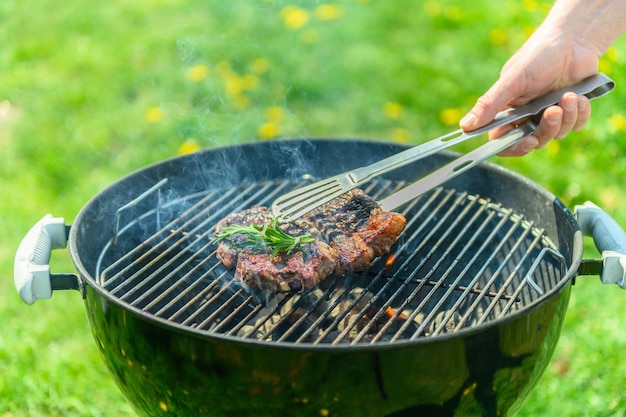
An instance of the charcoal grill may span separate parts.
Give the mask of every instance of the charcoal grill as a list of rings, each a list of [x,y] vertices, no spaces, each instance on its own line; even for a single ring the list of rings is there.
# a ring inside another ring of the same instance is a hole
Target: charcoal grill
[[[282,181],[264,181],[215,192],[198,193],[166,203],[157,201],[157,207],[116,231],[115,238],[102,251],[96,275],[102,288],[121,301],[143,312],[197,331],[272,342],[305,343],[373,343],[429,337],[482,324],[533,306],[544,293],[560,286],[567,270],[566,261],[542,229],[513,211],[480,196],[443,188],[416,200],[401,211],[409,221],[401,242],[391,254],[377,259],[372,267],[363,273],[334,276],[315,291],[286,295],[252,291],[233,279],[233,271],[223,267],[216,258],[213,232],[215,223],[228,214],[255,205],[269,205],[282,191],[302,184]],[[364,188],[368,195],[378,198],[404,185],[403,181],[377,181]],[[132,249],[118,243],[143,233],[146,228],[157,231]],[[169,212],[177,214],[167,223],[163,218]],[[151,192],[159,192],[160,188],[151,187]]]
[[[125,396],[141,415],[402,416],[425,415],[513,415],[519,409],[547,365],[558,339],[574,278],[581,273],[602,274],[603,280],[623,284],[623,275],[601,260],[582,261],[582,233],[574,216],[556,197],[527,179],[495,165],[486,163],[401,207],[408,226],[389,254],[376,259],[366,271],[327,278],[313,291],[279,294],[248,289],[216,259],[213,232],[216,222],[229,213],[255,205],[269,205],[281,193],[324,176],[371,162],[402,150],[401,145],[361,140],[318,139],[268,142],[220,148],[168,160],[131,174],[96,195],[80,212],[70,230],[62,219],[46,218],[30,232],[16,255],[16,270],[28,256],[23,256],[29,241],[44,242],[31,257],[36,270],[26,279],[16,271],[16,283],[25,302],[52,295],[52,290],[75,288],[83,294],[94,337],[103,357]],[[413,179],[456,157],[443,153],[366,184],[365,192],[378,200]],[[596,230],[598,244],[624,253],[626,238],[616,224],[593,220],[587,228]],[[66,239],[79,274],[48,274],[49,250],[65,246]]]

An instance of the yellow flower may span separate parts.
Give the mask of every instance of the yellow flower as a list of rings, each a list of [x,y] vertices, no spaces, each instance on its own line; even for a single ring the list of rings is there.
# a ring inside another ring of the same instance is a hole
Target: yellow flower
[[[309,19],[309,13],[307,10],[294,6],[286,6],[281,10],[280,14],[286,26],[291,29],[298,29],[302,27],[308,23]]]
[[[210,72],[209,68],[203,64],[198,64],[188,68],[187,75],[190,80],[198,82],[206,79]]]
[[[613,62],[618,62],[620,59],[620,55],[618,49],[613,46],[610,46],[604,55],[608,61]]]
[[[200,145],[197,143],[195,139],[187,139],[178,149],[178,154],[181,155],[189,154],[197,151],[201,149]]]
[[[612,71],[612,65],[610,61],[604,56],[600,59],[598,67],[599,71],[607,74],[610,75]]]
[[[561,146],[560,141],[556,140],[553,140],[548,143],[546,149],[549,156],[554,157],[558,155],[560,151]]]
[[[435,17],[441,14],[441,5],[436,1],[428,1],[424,3],[424,9],[425,13],[431,17]]]
[[[162,109],[158,107],[151,107],[146,110],[146,111],[144,115],[145,120],[149,123],[154,124],[158,123],[162,121],[164,117],[164,114]]]
[[[492,45],[499,46],[505,44],[507,40],[507,34],[505,30],[500,28],[494,28],[496,29],[492,29],[489,33],[489,38]]]
[[[460,109],[456,108],[449,108],[441,111],[440,116],[441,121],[446,125],[453,125],[458,124],[460,120],[463,115],[463,113]]]
[[[251,63],[250,68],[251,71],[256,74],[262,74],[266,73],[269,69],[269,63],[267,59],[263,58],[257,58]]]
[[[538,10],[538,4],[537,0],[523,0],[522,3],[522,7],[526,13],[527,12],[531,13]]]
[[[399,142],[403,142],[405,143],[409,141],[410,137],[410,133],[406,129],[402,128],[394,128],[391,132],[391,138],[395,141]]]
[[[618,209],[623,206],[621,199],[621,194],[620,190],[613,187],[609,187],[601,190],[600,195],[600,203],[603,209],[612,211]]]
[[[444,9],[444,14],[446,18],[450,21],[456,22],[461,21],[462,17],[462,13],[460,8],[455,6],[449,6]]]
[[[614,114],[609,117],[609,125],[611,130],[621,132],[626,131],[626,117],[622,114]]]
[[[270,139],[276,137],[280,132],[280,128],[278,124],[270,121],[262,124],[258,129],[257,133],[260,138],[265,139]]]
[[[314,12],[318,19],[325,21],[338,19],[342,16],[343,12],[342,6],[337,5],[333,5],[328,4],[324,5],[320,5],[315,8]]]
[[[250,106],[250,99],[246,96],[242,94],[238,94],[240,95],[231,96],[230,99],[234,107],[238,110],[243,110]]]
[[[383,112],[385,116],[391,119],[397,119],[403,116],[404,112],[404,110],[402,106],[398,103],[394,102],[388,102],[384,104],[383,108]]]
[[[241,78],[242,88],[245,90],[251,90],[257,87],[258,85],[258,79],[255,75],[249,74],[242,76]]]
[[[275,106],[268,108],[266,111],[266,115],[267,119],[271,121],[276,122],[283,120],[285,115],[285,112],[283,108],[276,106]]]

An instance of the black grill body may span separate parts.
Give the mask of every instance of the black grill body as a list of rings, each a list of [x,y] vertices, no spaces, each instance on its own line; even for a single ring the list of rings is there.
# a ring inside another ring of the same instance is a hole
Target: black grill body
[[[322,177],[372,162],[404,149],[399,145],[378,142],[323,139],[268,142],[214,149],[165,161],[129,175],[95,196],[80,212],[70,232],[70,252],[86,287],[86,306],[97,344],[123,393],[141,415],[252,415],[291,416],[514,415],[544,370],[556,345],[566,311],[571,285],[582,256],[582,238],[572,215],[558,199],[527,179],[491,164],[484,164],[403,208],[412,226],[393,251],[365,273],[325,283],[321,300],[300,293],[294,303],[251,294],[229,282],[229,272],[212,259],[209,235],[212,223],[231,210],[246,204],[246,195],[262,203],[272,193],[300,182],[307,173]],[[350,329],[333,327],[333,293],[345,301],[355,288],[368,290],[371,312],[357,302],[350,309],[379,324]],[[451,154],[440,154],[375,181],[368,193],[381,193],[427,173],[452,158]],[[295,319],[253,329],[263,313],[273,318],[272,308],[287,308]],[[381,315],[391,313],[380,325]],[[493,244],[483,245],[493,235]],[[422,314],[420,321],[410,315]]]

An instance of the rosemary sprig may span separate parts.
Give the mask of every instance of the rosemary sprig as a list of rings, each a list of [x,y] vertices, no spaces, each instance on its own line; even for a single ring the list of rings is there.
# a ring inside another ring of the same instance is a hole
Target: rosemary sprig
[[[214,242],[216,242],[235,235],[245,235],[247,239],[233,242],[236,246],[255,248],[262,248],[269,247],[273,249],[272,258],[280,253],[290,254],[296,249],[300,249],[301,244],[314,242],[314,238],[310,234],[306,234],[299,236],[292,236],[286,233],[279,228],[278,218],[262,225],[253,224],[248,226],[238,225],[227,226],[223,228],[221,233],[217,234]]]

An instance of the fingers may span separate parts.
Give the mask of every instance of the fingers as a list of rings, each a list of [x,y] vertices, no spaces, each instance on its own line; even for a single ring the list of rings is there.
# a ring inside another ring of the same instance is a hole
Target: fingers
[[[584,96],[578,96],[574,93],[566,93],[562,97],[558,105],[552,106],[545,110],[534,134],[524,138],[514,146],[501,153],[500,156],[521,156],[526,154],[535,149],[540,149],[546,146],[550,140],[555,139],[559,140],[565,138],[570,131],[580,129],[586,124],[590,117],[591,109],[588,98]],[[506,128],[495,129],[490,132],[490,138],[497,138],[511,128],[511,125]]]
[[[578,130],[584,126],[589,119],[591,111],[588,99],[584,96],[578,96],[573,93],[565,93],[561,99],[559,105],[563,111],[560,129],[554,136],[555,139],[562,139],[572,130]]]
[[[507,87],[506,83],[499,80],[482,96],[479,98],[474,106],[459,122],[460,128],[467,132],[483,126],[492,121],[498,112],[507,107],[509,102],[518,94],[515,88]]]

